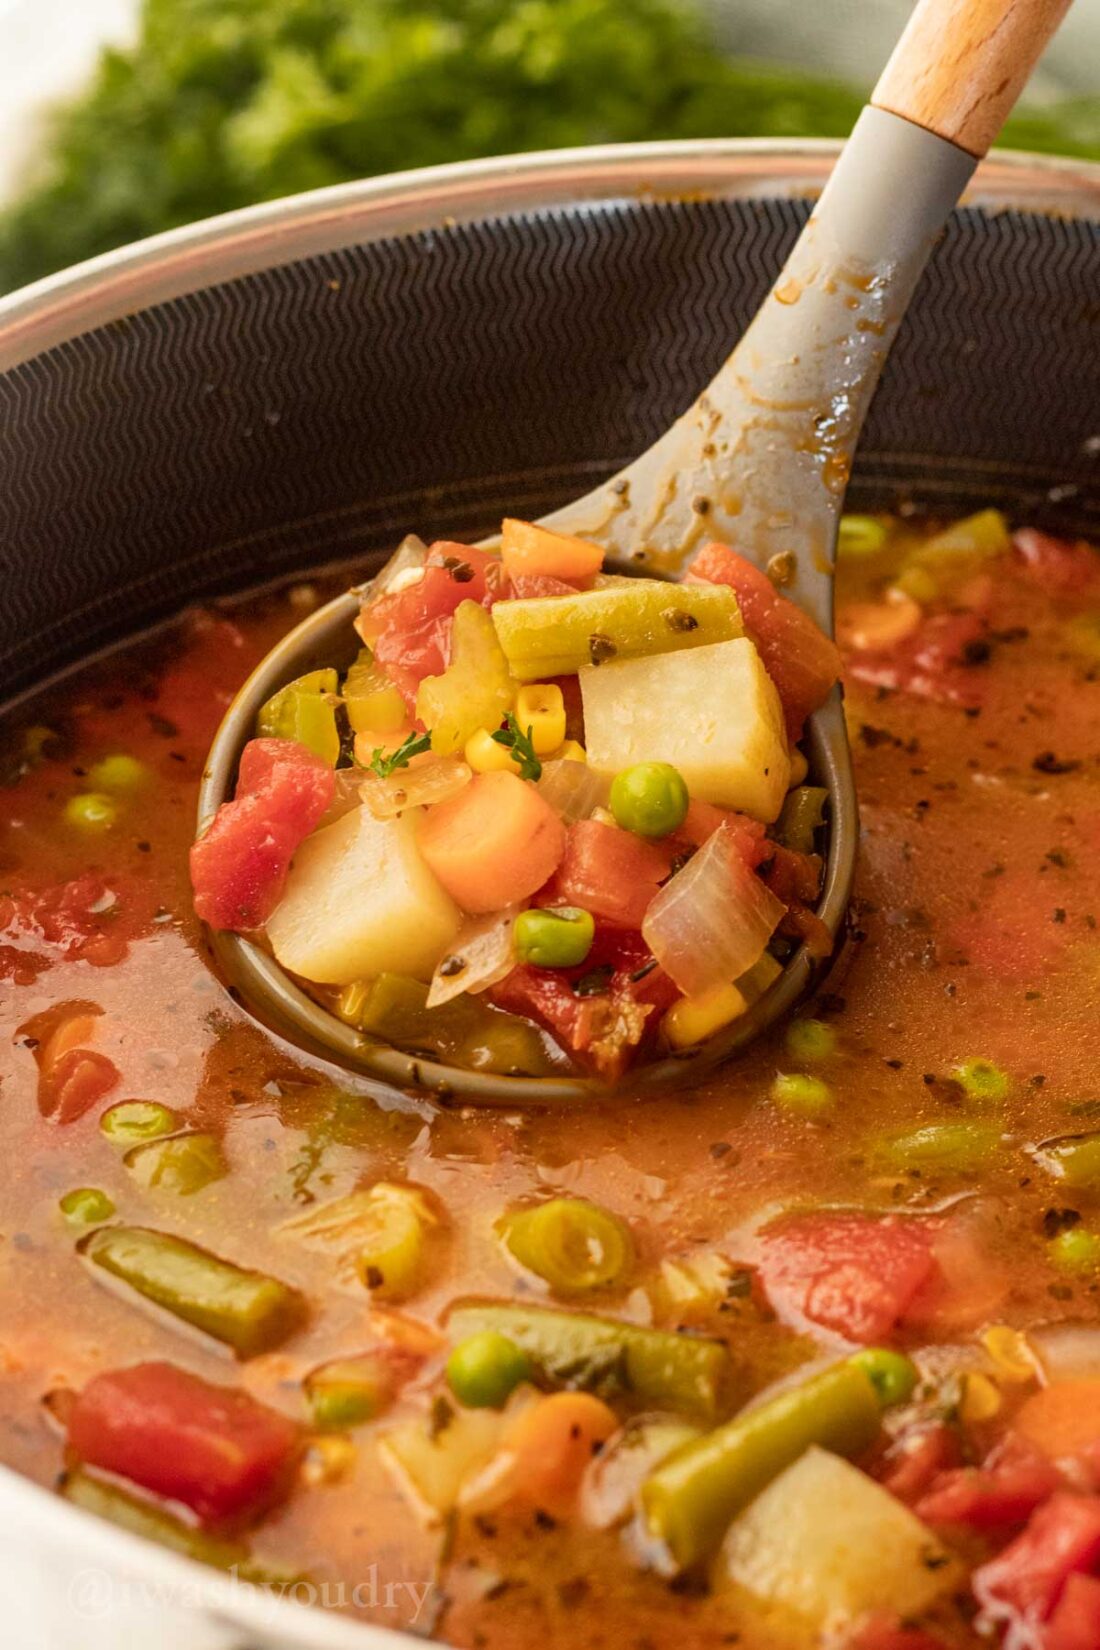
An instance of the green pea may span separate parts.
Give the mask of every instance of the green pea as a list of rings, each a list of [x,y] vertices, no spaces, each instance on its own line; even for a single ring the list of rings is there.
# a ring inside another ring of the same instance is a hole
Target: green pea
[[[324,1431],[342,1431],[378,1416],[392,1403],[398,1387],[397,1365],[380,1352],[369,1352],[358,1356],[333,1361],[315,1370],[306,1378],[305,1387],[314,1425]]]
[[[104,792],[95,791],[77,794],[69,799],[64,808],[64,817],[67,823],[83,831],[91,833],[104,833],[112,829],[117,822],[119,810],[115,799]]]
[[[124,1145],[146,1141],[171,1133],[178,1128],[180,1119],[171,1109],[157,1102],[138,1100],[120,1102],[109,1108],[100,1119],[100,1129],[111,1140]]]
[[[770,1097],[777,1106],[791,1115],[810,1120],[821,1118],[831,1110],[833,1103],[832,1092],[827,1084],[817,1077],[803,1074],[781,1072],[776,1074],[770,1090]]]
[[[521,962],[541,967],[560,968],[577,966],[585,961],[592,947],[595,930],[594,919],[589,912],[574,907],[560,907],[552,909],[529,909],[520,913],[515,920],[513,935],[516,952]]]
[[[98,791],[112,793],[129,793],[141,789],[151,777],[150,770],[138,759],[123,753],[117,753],[106,757],[93,765],[89,771],[89,777]]]
[[[900,1170],[918,1167],[944,1171],[968,1172],[980,1168],[998,1148],[1002,1134],[1001,1125],[968,1120],[930,1124],[886,1137],[877,1148],[876,1154],[886,1163]]]
[[[984,1102],[998,1102],[1008,1097],[1011,1085],[1008,1074],[992,1062],[983,1058],[968,1058],[957,1065],[950,1074],[963,1089],[968,1098]]]
[[[649,762],[636,765],[619,773],[613,781],[610,794],[610,809],[617,823],[623,828],[641,836],[655,838],[666,836],[680,827],[686,818],[690,800],[687,785],[678,770],[669,763]]]
[[[862,1369],[871,1381],[883,1407],[904,1402],[910,1397],[918,1382],[918,1372],[912,1360],[902,1354],[883,1348],[868,1348],[850,1357],[849,1362]]]
[[[531,1377],[532,1367],[529,1357],[513,1340],[498,1331],[486,1330],[467,1337],[456,1346],[447,1361],[446,1377],[452,1391],[461,1403],[471,1408],[501,1408],[516,1386]]]
[[[1100,1271],[1100,1234],[1079,1225],[1059,1233],[1048,1245],[1052,1262],[1061,1270],[1076,1274],[1088,1274]]]
[[[791,1022],[787,1028],[785,1039],[787,1051],[793,1058],[808,1062],[824,1061],[831,1057],[836,1049],[837,1040],[835,1030],[825,1022],[817,1019],[800,1019]]]
[[[107,1194],[98,1188],[80,1187],[66,1193],[59,1201],[59,1210],[72,1225],[87,1225],[98,1224],[111,1218],[115,1211],[115,1204]]]
[[[838,555],[847,558],[875,555],[884,548],[887,538],[887,531],[883,524],[870,515],[846,514],[841,517],[838,536]]]

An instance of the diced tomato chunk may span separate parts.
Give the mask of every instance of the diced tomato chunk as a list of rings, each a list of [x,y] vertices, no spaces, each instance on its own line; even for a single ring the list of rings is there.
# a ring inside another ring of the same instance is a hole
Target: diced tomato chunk
[[[774,852],[774,845],[767,840],[765,826],[747,816],[712,804],[700,798],[691,798],[684,822],[674,834],[672,840],[685,846],[702,847],[720,826],[725,825],[727,829],[727,841],[731,842],[748,867],[754,870]]]
[[[54,959],[83,960],[95,966],[110,966],[125,956],[130,941],[148,926],[155,907],[152,886],[138,879],[113,875],[109,881],[98,873],[86,873],[70,881],[39,890],[0,895],[0,961],[0,980],[10,978],[18,984],[30,984]]]
[[[579,821],[567,830],[565,853],[553,878],[538,895],[540,905],[565,904],[584,908],[597,917],[626,929],[639,930],[650,902],[670,872],[678,849],[668,841],[650,841],[614,826],[592,819]]]
[[[40,1073],[38,1089],[38,1103],[41,1114],[61,1124],[74,1123],[116,1087],[120,1079],[119,1070],[107,1056],[97,1051],[78,1048],[69,1051]]]
[[[726,546],[714,543],[703,547],[692,563],[688,578],[726,585],[736,592],[746,633],[756,646],[782,702],[789,738],[800,739],[806,718],[823,703],[840,674],[841,660],[837,647],[795,603],[780,594],[766,574],[741,555]]]
[[[970,610],[937,614],[925,618],[915,631],[889,649],[851,652],[847,666],[850,676],[871,686],[902,691],[915,696],[970,709],[981,704],[983,687],[976,669],[988,656],[989,623],[983,612]]]
[[[1043,1634],[1043,1650],[1100,1650],[1100,1578],[1076,1572],[1068,1578],[1060,1599]]]
[[[204,835],[191,847],[190,864],[195,909],[200,919],[217,929],[246,931],[262,926],[274,910],[282,894],[292,856],[306,836],[315,828],[331,803],[336,785],[332,768],[303,745],[291,740],[261,739],[250,741],[242,753],[236,798],[222,805]]]
[[[489,992],[497,1007],[529,1018],[548,1029],[568,1052],[607,1081],[616,1081],[679,993],[672,981],[657,965],[639,933],[598,924],[593,946],[584,964],[572,969],[545,969],[527,966],[518,967]]]
[[[911,1506],[917,1504],[936,1481],[959,1465],[960,1455],[958,1437],[954,1430],[941,1421],[907,1430],[893,1443],[880,1462],[876,1472],[879,1483],[898,1499]]]
[[[868,1344],[886,1339],[904,1318],[907,1307],[936,1269],[928,1225],[914,1217],[878,1216],[852,1212],[824,1212],[778,1218],[759,1233],[761,1277],[770,1303],[781,1316],[798,1315],[856,1342]]]
[[[915,1510],[920,1518],[932,1524],[960,1524],[976,1530],[988,1530],[1023,1523],[1064,1481],[1053,1464],[1023,1440],[1010,1434],[980,1468],[956,1468],[940,1474],[917,1502]]]
[[[1033,528],[1022,528],[1013,535],[1013,546],[1017,564],[1031,580],[1051,596],[1072,597],[1094,593],[1100,586],[1100,554],[1086,542],[1063,540]]]
[[[510,596],[516,599],[538,598],[550,596],[574,595],[585,586],[580,583],[567,581],[556,576],[547,574],[518,574],[512,573],[511,580]]]
[[[242,1523],[255,1518],[283,1494],[299,1447],[299,1428],[288,1418],[256,1401],[244,1391],[212,1384],[167,1362],[150,1362],[96,1376],[74,1400],[68,1419],[69,1444],[84,1464],[121,1476],[154,1495],[188,1506],[202,1522],[210,1524]]]
[[[453,614],[462,601],[470,600],[487,607],[508,593],[508,577],[499,558],[467,545],[440,541],[431,546],[422,578],[404,588],[369,601],[360,614],[358,630],[372,648],[376,659],[413,709],[419,684],[425,677],[441,674],[448,664]]]
[[[1026,1529],[996,1556],[974,1571],[972,1586],[986,1622],[1008,1627],[1005,1646],[1028,1646],[1046,1643],[1041,1626],[1051,1617],[1073,1575],[1093,1570],[1100,1559],[1100,1498],[1063,1490],[1057,1492],[1032,1515]]]

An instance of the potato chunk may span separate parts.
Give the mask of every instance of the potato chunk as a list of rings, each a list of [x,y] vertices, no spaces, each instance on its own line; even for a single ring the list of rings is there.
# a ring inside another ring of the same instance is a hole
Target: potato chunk
[[[294,857],[284,895],[266,927],[276,958],[283,967],[313,982],[343,985],[363,977],[388,972],[428,980],[459,927],[460,914],[422,860],[416,845],[416,828],[423,810],[412,807],[395,819],[378,820],[362,805],[308,838]]]
[[[906,1616],[917,1614],[958,1583],[962,1569],[925,1525],[882,1487],[845,1460],[813,1446],[752,1502],[730,1527],[718,1564],[719,1574],[772,1605],[778,1605],[826,1630],[845,1625],[861,1615],[878,1612]]]
[[[679,768],[693,797],[738,810],[766,823],[777,819],[789,784],[790,762],[780,699],[751,640],[741,637],[685,651],[609,663],[580,671],[588,760],[592,767],[616,772],[643,761],[665,761]]]

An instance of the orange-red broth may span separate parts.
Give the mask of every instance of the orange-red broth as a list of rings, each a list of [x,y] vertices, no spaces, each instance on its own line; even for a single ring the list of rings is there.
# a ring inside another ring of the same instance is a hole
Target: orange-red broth
[[[0,1149],[8,1166],[0,1248],[0,1458],[44,1485],[57,1483],[65,1450],[42,1399],[104,1371],[154,1357],[170,1360],[305,1419],[300,1380],[314,1365],[360,1348],[370,1307],[360,1286],[335,1287],[325,1258],[272,1235],[301,1208],[387,1176],[429,1187],[449,1216],[444,1263],[406,1310],[434,1322],[456,1295],[544,1298],[545,1285],[517,1275],[493,1231],[502,1209],[555,1192],[589,1197],[629,1222],[639,1254],[630,1288],[594,1304],[614,1316],[677,1327],[650,1287],[660,1260],[715,1250],[737,1261],[745,1229],[765,1212],[810,1202],[918,1212],[976,1193],[990,1275],[931,1336],[955,1345],[991,1321],[1020,1326],[1100,1317],[1096,1277],[1067,1276],[1052,1264],[1044,1216],[1067,1203],[1100,1222],[1087,1194],[1068,1195],[1036,1166],[1027,1149],[1046,1137],[1081,1131],[1100,1110],[1094,1013],[1100,966],[1100,688],[1086,615],[1100,612],[1100,592],[1048,593],[1013,556],[1000,557],[984,595],[990,641],[949,678],[959,705],[848,680],[847,701],[862,803],[863,845],[849,964],[816,1010],[837,1033],[837,1052],[820,1068],[836,1103],[816,1122],[787,1115],[768,1096],[776,1071],[800,1069],[778,1033],[700,1092],[642,1106],[610,1101],[567,1116],[441,1111],[419,1099],[363,1098],[343,1105],[332,1129],[332,1076],[261,1031],[209,974],[188,897],[187,856],[204,753],[224,707],[250,667],[321,591],[288,590],[185,618],[155,641],[124,650],[21,706],[3,725],[8,770],[0,797],[0,892],[19,897],[93,872],[115,894],[116,908],[86,960],[17,934],[9,902],[0,920]],[[383,1470],[372,1445],[387,1420],[358,1429],[338,1461],[311,1449],[290,1497],[250,1537],[254,1557],[334,1584],[329,1596],[386,1625],[427,1625],[458,1646],[661,1645],[777,1644],[776,1634],[725,1599],[685,1591],[639,1569],[615,1536],[527,1512],[461,1521],[448,1537],[422,1528]],[[75,1185],[105,1189],[125,1221],[175,1232],[244,1265],[270,1270],[306,1293],[310,1320],[282,1349],[240,1363],[100,1285],[80,1261],[57,1200]],[[141,1188],[97,1127],[97,1112],[131,1096],[160,1101],[221,1136],[230,1174],[187,1199]],[[967,1115],[951,1070],[974,1056],[994,1062],[1010,1076],[1008,1097],[988,1109],[1005,1132],[981,1173],[883,1167],[875,1144],[894,1131]],[[40,1115],[38,1070],[25,1023],[65,1001],[93,1005],[92,1046],[118,1069],[117,1087],[69,1126]],[[755,1291],[722,1302],[692,1326],[728,1338],[742,1398],[836,1342],[785,1326]],[[149,767],[152,782],[122,799],[115,829],[91,836],[62,817],[98,759],[123,750]],[[894,578],[921,530],[896,524],[886,550],[841,571],[840,625]],[[26,762],[28,727],[58,735]],[[976,1643],[962,1613],[945,1630],[953,1643]],[[395,1413],[425,1407],[427,1395],[414,1387]],[[859,655],[865,674],[882,675],[878,655]]]

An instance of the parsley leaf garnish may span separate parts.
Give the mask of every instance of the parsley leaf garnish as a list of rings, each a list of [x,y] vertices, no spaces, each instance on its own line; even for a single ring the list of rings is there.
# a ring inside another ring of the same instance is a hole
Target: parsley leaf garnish
[[[542,764],[535,752],[532,740],[532,728],[528,727],[526,734],[522,731],[513,714],[508,712],[505,718],[505,726],[492,734],[492,740],[511,749],[514,760],[518,763],[521,777],[526,780],[538,781],[542,773]]]
[[[407,767],[412,757],[431,750],[431,731],[422,734],[410,733],[399,747],[387,757],[381,747],[374,750],[368,768],[383,778],[388,778],[395,770]]]

